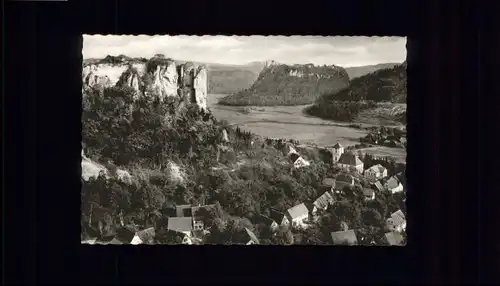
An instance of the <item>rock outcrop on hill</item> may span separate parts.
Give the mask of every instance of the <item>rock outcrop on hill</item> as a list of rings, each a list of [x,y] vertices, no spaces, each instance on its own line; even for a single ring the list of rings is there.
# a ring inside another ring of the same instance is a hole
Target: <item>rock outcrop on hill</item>
[[[83,87],[86,88],[98,85],[103,87],[120,86],[126,86],[131,87],[136,90],[138,95],[153,96],[157,96],[162,100],[168,97],[181,97],[191,103],[196,103],[201,109],[207,109],[208,77],[207,67],[201,65],[197,66],[189,62],[178,65],[174,60],[165,57],[161,55],[157,55],[147,61],[134,59],[123,56],[121,57],[107,57],[100,61],[93,60],[91,63],[84,64],[82,72]]]
[[[337,92],[342,89],[346,88],[349,84],[349,77],[344,68],[332,65],[330,66],[315,66],[311,64],[303,65],[286,65],[270,61],[266,65],[259,75],[254,84],[248,89],[222,99],[219,103],[227,105],[300,105],[313,103],[318,96],[324,93],[328,93]]]

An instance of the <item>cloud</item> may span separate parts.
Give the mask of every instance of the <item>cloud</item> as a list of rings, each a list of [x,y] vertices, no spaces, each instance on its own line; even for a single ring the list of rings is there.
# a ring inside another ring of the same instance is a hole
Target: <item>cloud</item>
[[[123,54],[133,57],[150,57],[158,53],[175,59],[228,64],[243,64],[254,61],[274,60],[278,62],[290,64],[298,64],[311,63],[320,65],[325,64],[333,64],[347,66],[364,65],[391,62],[403,62],[406,57],[406,38],[398,37],[336,37],[294,36],[290,37],[280,36],[178,36],[118,36],[84,35],[83,58],[101,58],[107,55],[116,55]]]

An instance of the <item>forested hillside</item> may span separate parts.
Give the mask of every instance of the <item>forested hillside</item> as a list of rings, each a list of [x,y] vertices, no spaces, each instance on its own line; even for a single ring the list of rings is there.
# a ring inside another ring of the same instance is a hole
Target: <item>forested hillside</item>
[[[283,141],[263,139],[219,121],[208,111],[202,111],[195,105],[181,105],[181,99],[170,97],[167,102],[161,102],[153,97],[141,97],[133,101],[134,89],[113,87],[103,89],[93,88],[86,90],[83,96],[82,133],[85,155],[94,161],[106,164],[110,170],[117,169],[129,171],[132,179],[128,182],[103,175],[82,181],[82,240],[95,232],[102,237],[115,234],[121,223],[139,228],[156,227],[156,243],[174,243],[179,242],[165,230],[166,222],[176,204],[217,204],[218,212],[207,214],[206,226],[211,228],[211,233],[204,238],[204,243],[231,244],[235,234],[241,232],[245,227],[254,231],[263,244],[277,244],[290,243],[290,236],[299,244],[330,244],[329,233],[340,229],[340,221],[345,221],[353,228],[363,228],[365,236],[381,236],[383,219],[388,213],[398,209],[398,198],[388,194],[380,195],[375,202],[363,202],[360,186],[349,191],[353,198],[361,195],[360,199],[339,202],[326,211],[327,217],[304,232],[292,233],[288,230],[280,230],[277,235],[270,235],[259,221],[260,214],[268,214],[270,207],[285,210],[297,204],[316,199],[321,193],[320,184],[324,178],[333,176],[339,172],[315,152],[302,155],[312,163],[310,167],[292,171]],[[223,140],[223,130],[227,130],[229,141]]]
[[[306,113],[316,116],[324,118],[345,121],[352,121],[363,111],[379,107],[381,103],[394,103],[392,104],[406,103],[407,91],[407,84],[406,63],[387,69],[382,69],[370,74],[368,74],[352,80],[349,87],[338,92],[332,93],[326,93],[320,96],[312,107],[306,108]],[[396,109],[391,116],[397,121],[405,121],[406,109]],[[377,116],[377,114],[372,114],[372,116]]]

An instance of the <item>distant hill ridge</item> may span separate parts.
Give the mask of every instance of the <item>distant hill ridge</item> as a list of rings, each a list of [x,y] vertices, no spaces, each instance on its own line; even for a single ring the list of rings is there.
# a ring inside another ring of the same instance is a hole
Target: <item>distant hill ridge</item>
[[[370,65],[351,67],[345,67],[346,70],[351,80],[358,77],[364,76],[364,75],[372,73],[378,70],[383,69],[391,68],[397,65],[399,65],[402,63],[382,63],[380,64]]]
[[[224,98],[219,101],[220,104],[227,105],[257,105],[261,106],[284,105],[300,105],[313,103],[320,94],[327,93],[337,92],[347,87],[349,83],[349,77],[345,69],[339,66],[331,65],[316,66],[312,64],[298,65],[289,65],[278,63],[274,61],[268,61],[255,82],[250,88]]]

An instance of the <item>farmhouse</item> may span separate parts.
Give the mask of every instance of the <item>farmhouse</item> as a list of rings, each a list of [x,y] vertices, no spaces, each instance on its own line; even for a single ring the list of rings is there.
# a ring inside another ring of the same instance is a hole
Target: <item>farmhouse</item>
[[[399,210],[390,215],[392,216],[386,220],[386,227],[391,231],[395,231],[400,232],[405,230],[406,228],[406,219],[404,213],[400,210]]]
[[[363,173],[364,164],[359,158],[359,157],[351,152],[346,152],[341,155],[339,160],[338,161],[338,166],[347,171],[355,170],[355,171],[359,173]]]
[[[367,178],[375,180],[387,177],[387,169],[381,165],[379,164],[372,166],[364,171],[364,174]]]

